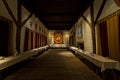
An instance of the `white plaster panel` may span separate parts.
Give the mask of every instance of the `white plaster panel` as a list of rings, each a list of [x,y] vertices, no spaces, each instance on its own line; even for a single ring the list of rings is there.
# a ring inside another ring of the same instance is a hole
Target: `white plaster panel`
[[[92,40],[91,29],[87,23],[85,22],[83,22],[83,34],[84,44],[84,48],[86,51],[93,52]]]
[[[84,22],[82,24],[83,28],[82,26],[83,30],[83,35],[84,45],[84,49],[90,52],[93,52],[92,37],[91,30],[90,26],[86,23],[87,22],[83,20],[82,22]],[[91,22],[90,9],[89,7],[85,12],[84,15],[89,22]]]
[[[89,8],[85,11],[84,15],[89,22],[91,22],[90,10],[90,8]]]
[[[94,21],[96,18],[101,5],[103,0],[95,0],[94,3]]]
[[[30,14],[31,13],[22,6],[22,21],[24,21]]]
[[[17,10],[18,12],[17,7],[17,0],[12,1],[14,0],[5,0],[7,1],[10,8],[13,14],[17,21]]]
[[[2,1],[3,0],[0,0],[0,10],[1,8],[0,12],[0,16],[2,16],[7,18],[11,20],[12,20],[12,19],[9,14]]]
[[[100,17],[99,20],[111,14],[120,9],[120,7],[118,7],[114,1],[115,0],[107,0],[106,4]],[[98,1],[99,0],[97,0],[97,1]],[[97,5],[97,4],[96,3],[96,5]]]

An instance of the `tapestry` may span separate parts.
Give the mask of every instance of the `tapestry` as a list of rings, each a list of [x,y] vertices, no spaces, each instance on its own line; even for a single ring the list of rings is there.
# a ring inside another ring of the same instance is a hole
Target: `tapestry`
[[[61,32],[55,32],[54,35],[54,43],[57,44],[62,44],[63,42],[63,33]]]
[[[80,40],[83,39],[82,28],[82,22],[78,23],[77,22],[76,27],[77,39],[78,42]]]

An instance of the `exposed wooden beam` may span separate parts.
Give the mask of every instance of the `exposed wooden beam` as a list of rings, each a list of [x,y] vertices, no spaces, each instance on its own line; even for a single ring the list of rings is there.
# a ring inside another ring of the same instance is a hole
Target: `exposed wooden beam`
[[[47,26],[57,26],[55,27],[60,26],[71,26],[73,24],[65,23],[67,24],[62,23],[64,24],[60,23],[56,23],[58,24],[52,23],[54,24],[50,23],[52,24],[47,24]]]
[[[51,27],[47,29],[52,30],[69,30],[72,29],[67,27],[59,28],[61,27],[57,28],[55,27]]]
[[[19,0],[17,2],[17,12],[18,22],[21,26],[22,16],[22,7],[20,2],[19,1]]]
[[[12,18],[16,25],[18,26],[18,22],[17,21],[10,8],[6,0],[2,0],[9,14]]]
[[[75,13],[38,13],[37,15],[41,17],[44,16],[69,16],[67,17],[71,16],[74,16],[79,17],[80,15],[79,11],[78,13],[74,12]]]
[[[91,23],[88,21],[84,15],[82,15],[82,17],[87,23],[91,28]]]
[[[21,27],[31,18],[33,14],[31,12],[30,15],[22,22]]]
[[[92,3],[90,7],[90,11],[91,19],[91,27],[92,39],[93,51],[93,53],[97,54],[96,53],[96,40],[95,33],[95,29],[94,16],[94,4]]]
[[[94,27],[94,4],[92,3],[90,7],[90,11],[91,19],[91,27]]]
[[[18,52],[19,54],[20,52],[20,47],[21,41],[20,43],[21,37],[21,32],[22,24],[21,26],[22,22],[21,24],[22,20],[22,7],[20,2],[19,1],[19,0],[17,2],[17,19],[18,17],[17,21],[18,23],[16,35],[16,49]]]
[[[103,0],[103,1],[99,10],[96,18],[94,24],[96,25],[97,22],[102,12],[104,7],[107,0]]]
[[[62,20],[64,21],[60,20],[60,21],[55,20],[57,21],[46,21],[46,24],[53,23],[68,23],[72,24],[76,22],[75,21],[71,21],[73,20],[69,21],[71,20],[67,21]]]

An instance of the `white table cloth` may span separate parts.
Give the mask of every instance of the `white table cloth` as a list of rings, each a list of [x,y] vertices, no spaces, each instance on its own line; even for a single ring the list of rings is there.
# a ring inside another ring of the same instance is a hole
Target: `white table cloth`
[[[114,69],[118,68],[119,64],[119,62],[108,58],[109,57],[105,57],[95,54],[85,51],[82,50],[74,47],[70,47],[70,49],[74,51],[78,54],[82,56],[84,58],[91,62],[97,66],[101,68],[101,72],[106,70],[107,69]]]
[[[38,54],[38,52],[43,51],[41,50],[45,50],[49,47],[47,46],[43,46],[45,47],[42,47],[30,50],[15,56],[15,55],[7,57],[6,57],[2,60],[0,60],[0,70],[2,70],[8,67],[17,63],[21,61],[26,60],[26,59]]]

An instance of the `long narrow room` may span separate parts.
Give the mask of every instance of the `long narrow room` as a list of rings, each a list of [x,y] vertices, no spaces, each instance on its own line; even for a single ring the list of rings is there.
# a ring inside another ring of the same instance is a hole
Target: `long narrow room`
[[[14,0],[0,0],[0,9],[1,7],[0,16],[0,80],[120,80],[120,0],[18,0],[12,1]]]

